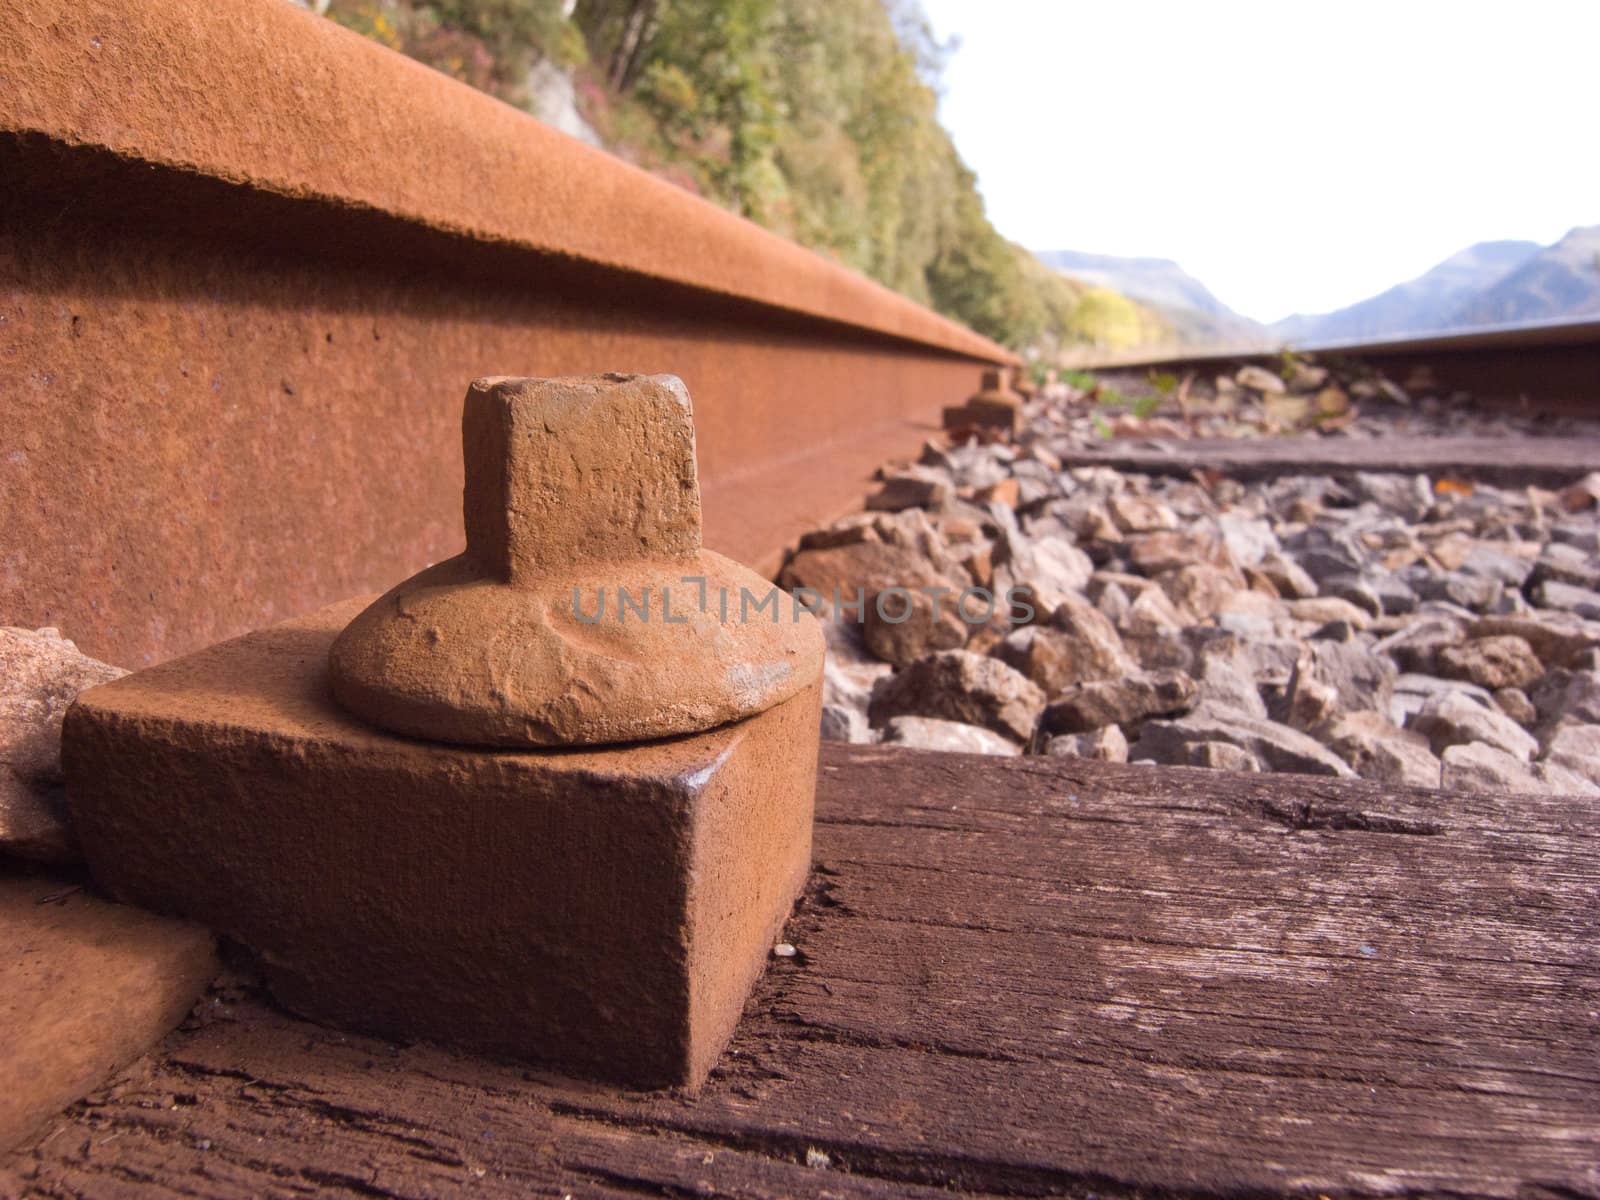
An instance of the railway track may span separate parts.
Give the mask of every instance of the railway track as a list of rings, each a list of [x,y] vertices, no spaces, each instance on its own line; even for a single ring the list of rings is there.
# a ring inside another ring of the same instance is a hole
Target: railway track
[[[769,572],[798,535],[858,503],[873,469],[935,433],[941,409],[975,392],[982,367],[1010,360],[1006,351],[842,269],[299,10],[228,0],[199,31],[172,0],[98,0],[48,18],[49,5],[19,19],[0,64],[17,85],[0,98],[0,163],[12,184],[1,202],[16,251],[5,260],[8,382],[0,400],[5,528],[0,609],[21,623],[69,628],[94,655],[133,667],[362,591],[455,552],[462,533],[446,514],[460,471],[453,408],[465,382],[487,371],[542,375],[621,369],[677,372],[695,395],[708,544]],[[1337,349],[1381,365],[1402,382],[1427,369],[1442,388],[1543,410],[1587,411],[1600,386],[1594,324]],[[104,28],[117,30],[119,52],[79,59]],[[1189,356],[1122,365],[1220,366],[1227,356]],[[180,91],[206,100],[173,112],[164,97]],[[122,96],[113,113],[94,97]]]
[[[1447,396],[1469,394],[1476,402],[1537,412],[1590,415],[1600,411],[1600,320],[1575,319],[1481,328],[1465,331],[1371,340],[1309,344],[1294,349],[1333,362],[1363,363],[1380,370],[1407,390]],[[1267,364],[1279,356],[1280,351],[1216,349],[1196,352],[1181,350],[1085,356],[1082,366],[1105,370],[1224,370],[1250,364]]]
[[[396,739],[333,707],[323,668],[335,629],[292,625],[212,651],[257,672],[167,664],[99,709],[106,728],[153,753],[151,771],[106,740],[72,757],[77,803],[103,809],[99,852],[135,871],[178,851],[186,869],[149,872],[153,908],[179,910],[177,882],[207,881],[219,920],[202,927],[107,901],[83,866],[2,870],[0,917],[0,1192],[7,1196],[631,1195],[1600,1196],[1600,881],[1591,783],[1586,728],[1600,728],[1594,515],[1600,323],[1316,348],[1338,371],[1379,372],[1448,414],[1463,394],[1504,414],[1469,438],[1321,435],[1208,441],[1133,420],[1125,438],[1051,437],[1095,421],[1086,397],[1067,397],[1008,447],[942,441],[939,418],[1009,353],[909,302],[285,4],[216,0],[201,22],[178,0],[90,0],[23,11],[0,44],[0,209],[8,237],[0,331],[0,622],[60,627],[95,656],[137,668],[389,583],[460,549],[461,387],[483,373],[677,372],[695,396],[706,545],[768,569],[809,533],[785,573],[823,586],[1020,585],[1037,620],[1023,629],[877,620],[820,689],[839,731],[902,743],[821,747],[813,870],[732,1039],[699,1092],[614,1089],[455,1048],[331,1030],[290,1015],[271,998],[316,925],[331,961],[365,989],[432,923],[444,982],[429,1003],[448,1044],[452,1006],[500,986],[539,1044],[541,1003],[577,976],[568,936],[594,961],[562,1010],[650,1058],[662,1040],[616,1016],[702,994],[734,935],[758,966],[771,933],[733,900],[672,908],[708,880],[764,889],[778,922],[771,788],[781,764],[807,817],[815,709],[772,709],[763,742],[738,721],[680,739],[540,753]],[[1230,375],[1273,354],[1183,354],[1096,362],[1107,374]],[[1410,690],[1372,665],[1427,605],[1462,633],[1408,647]],[[1318,742],[1350,689],[1375,678],[1393,706]],[[211,931],[283,933],[283,955],[218,959]],[[1427,715],[1386,759],[1360,740],[1414,710]],[[1462,709],[1421,667],[1482,676]],[[916,753],[956,724],[984,755]],[[402,980],[389,1028],[411,1028],[421,975]],[[1203,692],[1261,711],[1182,718]],[[783,845],[799,878],[811,823],[796,818]],[[38,786],[62,801],[49,728]],[[739,981],[724,971],[720,1020],[738,1019]],[[1549,629],[1527,616],[1528,600],[1569,605]],[[1343,553],[1394,578],[1342,580]],[[264,869],[249,847],[265,831],[281,855]],[[566,777],[571,805],[523,778]],[[1345,531],[1349,513],[1412,515]],[[688,953],[690,917],[721,929]]]

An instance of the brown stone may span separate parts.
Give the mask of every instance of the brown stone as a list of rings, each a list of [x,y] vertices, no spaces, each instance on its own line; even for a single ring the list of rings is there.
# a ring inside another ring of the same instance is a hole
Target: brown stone
[[[1288,683],[1283,712],[1279,714],[1284,724],[1303,732],[1308,732],[1332,721],[1339,709],[1339,694],[1336,688],[1317,677],[1308,651],[1297,663]]]
[[[1019,621],[1045,620],[1064,602],[1082,593],[1094,573],[1092,561],[1085,552],[1064,538],[1047,537],[1030,542],[1012,538],[1005,563],[997,565],[994,590],[1003,596],[1009,589],[1014,592],[1012,599],[1025,601],[1025,606],[1014,604]]]
[[[1045,733],[1055,735],[1084,732],[1110,725],[1136,729],[1145,719],[1184,712],[1194,705],[1198,689],[1192,678],[1179,670],[1162,670],[1132,675],[1126,678],[1085,683],[1071,690],[1044,709],[1040,727]]]
[[[1452,618],[1440,617],[1407,624],[1381,644],[1387,653],[1402,671],[1423,674],[1436,674],[1439,656],[1446,649],[1461,643],[1465,635],[1460,623]]]
[[[973,543],[984,541],[983,524],[972,516],[946,512],[940,517],[937,528],[941,536],[950,544]]]
[[[1131,534],[1145,533],[1176,529],[1178,525],[1177,518],[1171,507],[1153,498],[1124,493],[1111,496],[1106,502],[1106,508],[1110,517],[1120,531]]]
[[[992,551],[989,545],[985,544],[976,547],[963,559],[961,564],[978,587],[986,588],[993,582],[994,574]]]
[[[989,649],[990,655],[1030,679],[1047,697],[1055,695],[1070,682],[1067,654],[1063,636],[1040,625],[1028,625],[1012,630]]]
[[[1345,714],[1317,733],[1318,738],[1365,779],[1427,787],[1439,787],[1441,764],[1429,747],[1427,739],[1417,732],[1398,728],[1383,713],[1364,710]]]
[[[1022,461],[1035,461],[1041,464],[1051,473],[1060,473],[1063,468],[1062,459],[1041,441],[1033,441],[1019,450],[1018,458]]]
[[[930,653],[964,647],[974,627],[962,618],[957,609],[957,596],[953,591],[941,596],[898,587],[892,591],[878,591],[864,607],[862,636],[865,647],[880,660],[900,666],[904,666]]]
[[[999,502],[1014,510],[1019,504],[1019,484],[1017,478],[1009,476],[976,490],[972,498],[978,503]]]
[[[1109,617],[1079,597],[1069,595],[1056,609],[1050,617],[1050,625],[1065,635],[1073,644],[1077,681],[1098,678],[1113,678],[1135,670],[1135,664],[1124,648],[1115,626]]]
[[[1491,691],[1503,688],[1526,688],[1543,676],[1544,668],[1528,642],[1520,636],[1506,634],[1474,638],[1461,644],[1442,647],[1436,657],[1437,673],[1444,677],[1467,680]]]
[[[854,603],[859,590],[863,595],[892,586],[917,586],[934,578],[936,574],[913,549],[886,544],[875,536],[870,540],[815,549],[804,549],[790,556],[778,576],[779,586],[791,590],[804,588],[821,594],[831,605],[836,591],[842,601]]]
[[[1196,563],[1160,574],[1155,580],[1187,623],[1196,623],[1211,617],[1223,609],[1227,601],[1243,588],[1244,582],[1238,571],[1204,563]]]
[[[1287,391],[1282,378],[1267,369],[1253,364],[1244,366],[1236,373],[1234,380],[1242,388],[1247,388],[1264,394],[1281,395]]]
[[[1053,736],[1049,738],[1044,748],[1044,754],[1051,757],[1071,757],[1118,763],[1126,762],[1128,758],[1128,744],[1125,736],[1117,725],[1109,725],[1091,732]]]
[[[867,498],[866,506],[870,511],[895,513],[910,509],[932,508],[942,504],[950,493],[949,484],[943,479],[915,467],[905,472],[890,476],[878,491]]]
[[[912,547],[874,541],[793,554],[778,577],[780,587],[793,590],[802,601],[819,603],[829,610],[838,607],[837,618],[864,621],[883,592],[900,587],[915,592],[925,588],[943,588],[948,591],[941,601],[941,612],[951,608],[969,581],[959,567],[945,574],[925,555]],[[884,600],[892,615],[900,610],[894,596]]]
[[[114,1071],[147,1051],[183,1019],[218,970],[212,935],[201,927],[99,899],[71,880],[43,875],[0,877],[0,1154],[16,1146],[62,1109],[94,1089]]]
[[[637,1086],[695,1085],[704,1078],[730,1033],[808,871],[821,682],[749,718],[699,734],[618,748],[490,753],[396,737],[355,719],[332,700],[324,667],[330,644],[364,602],[356,599],[86,692],[68,716],[62,744],[73,816],[94,877],[117,898],[202,921],[258,951],[278,1000],[317,1020],[409,1038],[425,1037]]]
[[[1386,711],[1394,694],[1397,672],[1391,660],[1360,642],[1318,639],[1305,644],[1296,664],[1295,673],[1305,668],[1314,679],[1335,690],[1337,707],[1345,712],[1369,708]]]
[[[1448,746],[1441,753],[1441,772],[1440,787],[1448,792],[1539,793],[1549,790],[1528,763],[1497,747],[1482,742],[1472,742]]]
[[[1307,735],[1287,726],[1250,717],[1213,713],[1200,708],[1188,716],[1174,720],[1150,720],[1142,726],[1137,744],[1129,748],[1131,759],[1149,758],[1160,763],[1190,763],[1193,746],[1208,743],[1223,743],[1243,751],[1274,772],[1355,778],[1355,774],[1346,763]],[[1219,760],[1209,764],[1232,770],[1251,768]]]
[[[1545,611],[1535,615],[1487,615],[1473,620],[1466,632],[1472,639],[1513,635],[1525,640],[1546,667],[1564,668],[1574,666],[1577,659],[1600,644],[1600,634],[1584,622],[1570,614]]]
[[[1082,599],[1071,598],[1058,607],[1047,625],[1030,625],[1012,631],[990,651],[993,655],[1025,675],[1052,698],[1068,686],[1083,682],[1118,678],[1138,671],[1137,665],[1125,649],[1110,620]]]
[[[1203,563],[1234,570],[1234,565],[1223,538],[1206,528],[1180,531],[1163,530],[1132,537],[1128,541],[1129,560],[1139,572],[1152,577],[1193,564]]]
[[[1315,597],[1318,591],[1317,584],[1299,564],[1285,555],[1275,552],[1267,554],[1255,570],[1272,588],[1272,594],[1287,599],[1301,599]]]
[[[912,508],[894,514],[879,513],[874,516],[874,526],[882,541],[892,546],[913,550],[928,561],[937,571],[953,579],[959,579],[963,587],[968,582],[940,529],[923,509]]]
[[[1119,630],[1125,636],[1147,636],[1178,632],[1184,625],[1184,619],[1161,588],[1157,586],[1143,588],[1133,599],[1122,619],[1118,623]]]
[[[1124,540],[1123,534],[1112,519],[1103,500],[1081,492],[1051,506],[1051,510],[1072,532],[1080,544],[1092,542],[1119,543]]]
[[[868,713],[874,725],[883,725],[896,716],[925,716],[979,726],[1024,743],[1029,741],[1046,698],[1043,692],[1027,678],[999,660],[957,649],[928,656],[895,673],[875,687]]]
[[[1509,754],[1524,763],[1529,762],[1540,748],[1537,740],[1513,720],[1495,708],[1483,705],[1457,690],[1434,693],[1426,700],[1418,713],[1409,720],[1408,726],[1428,739],[1432,750],[1442,758],[1449,747],[1478,742]]]
[[[877,541],[880,537],[871,524],[871,517],[867,514],[858,514],[853,518],[838,522],[826,529],[808,531],[800,537],[798,547],[800,551],[811,549],[825,549],[854,544],[864,541]]]
[[[352,622],[331,649],[330,680],[338,701],[373,724],[402,734],[470,745],[523,746],[612,744],[696,732],[751,715],[806,689],[820,672],[825,643],[815,622],[752,571],[701,548],[693,424],[688,392],[674,377],[608,375],[573,379],[482,379],[469,388],[463,419],[467,551],[394,587]]]
[[[122,670],[85,656],[55,629],[27,630],[0,627],[0,852],[34,860],[59,862],[76,859],[76,847],[66,817],[59,749],[62,719],[79,691],[125,674]]]
[[[1523,690],[1516,687],[1501,687],[1494,690],[1492,698],[1497,708],[1506,715],[1524,727],[1532,727],[1539,720],[1536,708]]]
[[[1580,481],[1562,490],[1559,495],[1560,504],[1567,512],[1579,512],[1595,508],[1600,501],[1600,472],[1590,472]]]
[[[1249,751],[1230,742],[1218,741],[1201,741],[1187,745],[1184,759],[1185,765],[1215,770],[1256,773],[1263,771],[1261,761]]]
[[[1364,630],[1371,625],[1373,618],[1371,614],[1348,601],[1332,596],[1317,596],[1286,600],[1286,606],[1289,616],[1295,620],[1320,625],[1335,621],[1344,621],[1357,630]]]
[[[818,605],[836,620],[860,622],[867,648],[880,659],[900,666],[935,650],[960,648],[976,627],[961,618],[956,608],[962,591],[972,582],[961,565],[952,561],[939,543],[903,536],[904,530],[890,531],[897,541],[874,540],[799,552],[790,557],[779,577],[780,587],[794,590],[801,600]],[[933,592],[938,594],[936,613]]]
[[[1271,577],[1254,567],[1249,567],[1243,572],[1250,590],[1264,594],[1273,599],[1281,598],[1282,593]]]

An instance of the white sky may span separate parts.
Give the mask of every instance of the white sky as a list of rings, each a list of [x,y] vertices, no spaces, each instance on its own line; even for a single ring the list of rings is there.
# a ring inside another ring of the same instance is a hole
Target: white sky
[[[963,157],[977,173],[990,217],[1005,236],[1030,247],[1173,258],[1234,309],[1261,320],[1342,307],[1417,274],[1470,243],[1507,237],[1551,243],[1575,225],[1600,223],[1600,0],[1459,0],[1455,3],[1348,0],[922,0],[937,33],[962,39],[946,71],[941,116]]]

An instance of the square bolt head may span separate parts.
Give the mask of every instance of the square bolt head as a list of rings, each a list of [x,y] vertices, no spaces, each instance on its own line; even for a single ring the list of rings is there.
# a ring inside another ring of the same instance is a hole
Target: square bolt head
[[[641,560],[692,560],[701,549],[701,514],[691,402],[686,388],[675,376],[609,375],[553,379],[487,378],[474,382],[468,392],[463,419],[465,470],[464,511],[469,554],[486,574],[512,584],[535,581],[555,571],[586,563],[617,563]]]

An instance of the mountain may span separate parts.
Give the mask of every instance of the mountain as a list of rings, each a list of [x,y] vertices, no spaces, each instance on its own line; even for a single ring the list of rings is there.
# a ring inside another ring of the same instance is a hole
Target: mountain
[[[1323,342],[1377,338],[1440,330],[1454,326],[1461,307],[1539,254],[1542,248],[1535,242],[1503,240],[1478,243],[1448,258],[1420,276],[1353,305],[1329,313],[1313,315],[1297,314],[1274,323],[1272,331],[1291,342]]]
[[[1187,309],[1218,317],[1237,317],[1198,280],[1188,274],[1175,262],[1166,259],[1143,257],[1123,257],[1066,250],[1036,252],[1036,256],[1048,266],[1093,285],[1106,287],[1143,302],[1168,308]]]
[[[1575,228],[1559,241],[1533,255],[1464,304],[1455,314],[1454,325],[1496,324],[1600,314],[1600,225]]]
[[[1094,287],[1109,289],[1156,310],[1172,328],[1178,340],[1186,343],[1267,344],[1271,335],[1264,326],[1229,309],[1200,282],[1171,260],[1148,257],[1124,257],[1065,250],[1036,252],[1036,258],[1054,270]]]

